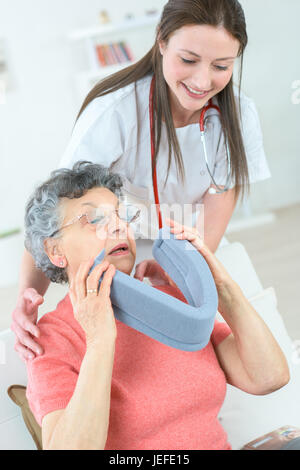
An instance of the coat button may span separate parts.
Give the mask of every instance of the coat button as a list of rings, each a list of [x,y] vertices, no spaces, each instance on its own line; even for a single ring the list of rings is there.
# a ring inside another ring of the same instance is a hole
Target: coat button
[[[200,173],[201,176],[205,176],[205,172],[203,169]]]

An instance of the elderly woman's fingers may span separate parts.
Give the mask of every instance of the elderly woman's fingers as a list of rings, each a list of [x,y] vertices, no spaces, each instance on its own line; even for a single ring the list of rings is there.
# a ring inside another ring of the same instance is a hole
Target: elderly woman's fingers
[[[189,237],[192,237],[199,236],[198,232],[196,228],[183,225],[171,219],[166,218],[167,222],[170,227],[171,234],[172,233],[177,234],[184,233],[185,235],[189,235]],[[169,224],[168,222],[169,220]]]
[[[139,279],[137,280],[143,281],[147,268],[149,260],[145,260],[141,262],[136,266],[135,271],[134,278]]]
[[[185,230],[180,233],[176,234],[176,238],[179,239],[185,239],[192,242],[193,241],[197,238],[198,235],[195,233],[191,231],[189,231],[185,229]]]
[[[198,234],[193,233],[185,231],[183,233],[176,235],[176,239],[181,240],[186,240],[190,242],[202,255],[203,253],[203,249],[204,243],[203,241]]]
[[[173,219],[166,217],[166,219],[165,219],[167,224],[173,226],[183,225],[179,223]]]
[[[172,284],[171,278],[167,274],[159,264],[153,259],[149,260],[145,260],[140,263],[136,266],[136,271],[133,277],[143,282],[144,277],[148,278],[152,285],[155,286]]]
[[[104,271],[108,269],[109,265],[108,260],[107,262],[106,260],[101,263],[95,267],[91,274],[88,277],[86,283],[87,290],[95,290],[94,294],[97,295],[98,291],[98,289],[99,281]]]
[[[224,267],[216,257],[204,243],[200,236],[194,228],[191,232],[186,229],[183,232],[176,235],[176,239],[183,240],[188,240],[198,251],[202,255],[206,261],[211,271],[215,281],[217,288],[219,288],[231,279]]]
[[[183,225],[176,221],[172,219],[168,218],[166,218],[166,223],[170,228],[171,232],[172,230],[181,231],[182,231],[184,227]]]
[[[167,222],[170,226],[170,232],[174,234],[176,239],[181,240],[186,240],[192,243],[195,248],[201,252],[204,242],[199,233],[195,227],[188,227],[180,224],[175,221],[172,221],[174,220],[166,218]]]
[[[195,238],[195,234],[184,232],[176,236],[176,238],[181,239],[186,239],[190,241],[193,245],[202,255],[206,261],[211,271],[217,286],[218,287],[231,280],[229,275],[225,268],[212,251],[206,246],[198,234]]]
[[[168,225],[173,229],[177,230],[182,229],[182,230],[185,229],[193,230],[193,227],[189,227],[182,224],[173,219],[167,218],[166,219],[167,225]]]
[[[110,296],[110,293],[112,280],[116,272],[116,270],[115,266],[110,264],[104,276],[100,287],[99,294],[108,297]]]
[[[171,233],[177,234],[183,232],[183,227],[175,227],[170,229]]]
[[[170,227],[170,232],[174,234],[176,239],[180,239],[183,240],[185,239],[191,242],[198,249],[203,245],[203,241],[200,236],[200,235],[195,227],[191,227],[185,226],[177,222],[172,219],[166,218],[167,223]]]
[[[86,281],[89,271],[92,266],[95,260],[91,258],[91,259],[81,262],[80,266],[79,267],[75,276],[75,279],[72,285],[73,285],[73,290],[75,294],[78,301],[81,300],[86,297]]]

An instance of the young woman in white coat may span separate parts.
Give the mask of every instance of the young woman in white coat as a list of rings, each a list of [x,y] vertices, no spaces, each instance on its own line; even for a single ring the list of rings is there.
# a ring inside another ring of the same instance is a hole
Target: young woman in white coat
[[[262,135],[258,115],[253,101],[240,92],[241,76],[238,89],[233,84],[234,64],[240,59],[242,74],[243,56],[248,40],[244,12],[238,0],[170,0],[165,6],[158,26],[155,43],[151,50],[138,62],[103,80],[93,88],[83,103],[69,144],[59,166],[71,168],[76,161],[85,160],[103,164],[124,177],[129,197],[144,204],[191,205],[195,224],[198,216],[196,210],[199,203],[204,205],[204,237],[206,245],[213,251],[217,249],[239,198],[247,192],[251,183],[271,177],[263,148]],[[19,296],[13,315],[12,328],[16,335],[15,348],[23,358],[43,352],[37,341],[39,332],[36,325],[38,310],[49,283],[41,271],[37,270],[30,254],[25,250],[21,266]],[[135,276],[142,280],[145,275],[154,283],[169,281],[153,259],[137,264]],[[149,258],[152,244],[151,240],[137,240],[138,260]],[[201,139],[199,121],[205,122],[205,147]],[[191,221],[184,221],[187,226]]]

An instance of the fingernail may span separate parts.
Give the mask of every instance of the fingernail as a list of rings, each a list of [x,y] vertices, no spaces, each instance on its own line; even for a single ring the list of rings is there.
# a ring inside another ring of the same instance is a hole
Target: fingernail
[[[27,358],[29,359],[33,359],[35,356],[33,354],[29,353],[28,355],[27,353]]]

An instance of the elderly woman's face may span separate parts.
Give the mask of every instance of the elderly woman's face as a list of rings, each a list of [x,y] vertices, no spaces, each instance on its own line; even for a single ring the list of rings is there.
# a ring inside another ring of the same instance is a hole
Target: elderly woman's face
[[[107,224],[103,226],[93,225],[87,222],[86,217],[83,217],[78,221],[62,230],[59,249],[66,259],[68,276],[70,281],[74,277],[81,263],[91,258],[96,258],[103,249],[105,249],[105,260],[114,265],[119,270],[129,275],[133,268],[136,256],[136,246],[134,238],[134,234],[129,224],[118,217],[116,210],[119,204],[119,200],[116,195],[106,188],[93,188],[83,196],[77,199],[62,199],[61,208],[64,215],[62,226],[66,224],[76,217],[81,215],[96,208],[103,208],[106,214],[110,214]],[[125,251],[121,251],[110,254],[119,244],[125,244],[129,248]]]

